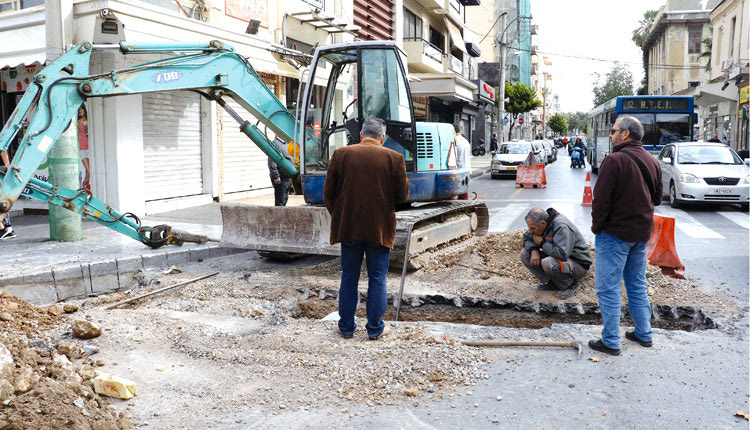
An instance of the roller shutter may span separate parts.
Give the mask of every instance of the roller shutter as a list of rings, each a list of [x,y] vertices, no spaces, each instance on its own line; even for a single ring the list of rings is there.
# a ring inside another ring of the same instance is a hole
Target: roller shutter
[[[222,138],[221,155],[223,162],[222,176],[223,180],[223,193],[233,193],[272,187],[269,174],[266,155],[245,134],[240,131],[237,122],[223,109],[219,107],[219,128]],[[253,124],[254,120],[246,110],[234,101],[226,99],[228,106]],[[269,138],[274,139],[274,134],[269,130]],[[260,125],[262,131],[265,129]]]
[[[197,93],[183,92],[147,93],[142,96],[143,111],[144,178],[145,200],[148,201],[203,194],[202,138],[201,131],[200,97]]]
[[[363,40],[393,40],[393,27],[395,24],[395,19],[393,11],[393,1],[389,0],[354,0],[353,7],[354,11],[353,24],[360,26],[359,36]]]

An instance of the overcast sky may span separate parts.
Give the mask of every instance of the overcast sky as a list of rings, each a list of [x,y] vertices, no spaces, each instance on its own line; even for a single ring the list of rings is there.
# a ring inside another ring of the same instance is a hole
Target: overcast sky
[[[551,70],[552,76],[551,87],[553,92],[559,95],[560,107],[563,112],[588,111],[593,108],[593,95],[592,88],[595,81],[591,73],[598,72],[603,76],[610,70],[614,63],[610,61],[598,61],[570,57],[586,57],[627,62],[632,72],[636,89],[640,86],[640,82],[643,78],[642,57],[641,50],[631,40],[632,32],[638,25],[645,11],[651,9],[657,10],[667,1],[663,0],[629,0],[625,2],[616,2],[605,0],[531,0],[532,23],[539,26],[538,33],[532,39],[532,44],[537,46],[541,56],[545,54],[552,63]]]

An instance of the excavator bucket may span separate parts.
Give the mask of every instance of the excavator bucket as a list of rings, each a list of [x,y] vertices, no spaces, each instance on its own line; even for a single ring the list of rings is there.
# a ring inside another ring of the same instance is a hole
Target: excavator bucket
[[[238,204],[221,204],[223,227],[221,245],[270,252],[328,255],[340,255],[340,246],[329,245],[331,217],[325,207],[303,206],[295,206],[281,207]]]

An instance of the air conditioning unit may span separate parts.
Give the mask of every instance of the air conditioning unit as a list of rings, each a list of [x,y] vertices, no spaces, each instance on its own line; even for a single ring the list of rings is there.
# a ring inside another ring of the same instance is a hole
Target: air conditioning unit
[[[733,60],[734,59],[730,58],[725,60],[722,62],[722,71],[725,71],[731,69],[733,65]]]

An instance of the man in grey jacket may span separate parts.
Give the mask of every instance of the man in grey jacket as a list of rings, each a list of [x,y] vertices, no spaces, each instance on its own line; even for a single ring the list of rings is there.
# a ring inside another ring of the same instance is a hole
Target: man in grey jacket
[[[536,208],[529,211],[525,218],[527,225],[529,229],[523,234],[523,248],[520,254],[520,258],[523,263],[542,283],[537,286],[540,291],[558,291],[557,298],[566,299],[572,296],[578,288],[578,280],[585,276],[592,263],[587,243],[575,225],[563,215],[552,208],[545,210]]]

